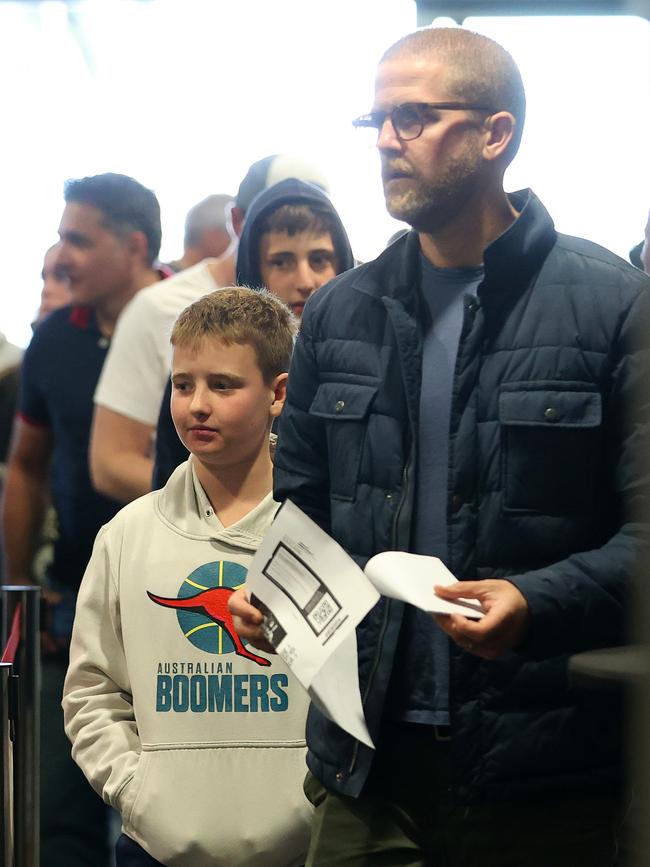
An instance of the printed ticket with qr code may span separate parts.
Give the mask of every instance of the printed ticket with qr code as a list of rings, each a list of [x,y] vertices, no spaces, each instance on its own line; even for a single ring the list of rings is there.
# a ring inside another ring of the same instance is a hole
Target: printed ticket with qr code
[[[440,600],[433,592],[434,584],[451,584],[457,581],[438,559],[400,552],[383,552],[370,559],[364,572],[344,550],[293,503],[287,501],[279,510],[249,567],[246,586],[251,599],[264,615],[263,629],[268,640],[282,657],[322,711],[340,726],[368,745],[373,746],[365,723],[359,690],[356,651],[356,626],[379,600],[381,594],[403,600],[430,612],[457,613],[478,619],[483,615],[476,600],[463,600],[453,603]]]

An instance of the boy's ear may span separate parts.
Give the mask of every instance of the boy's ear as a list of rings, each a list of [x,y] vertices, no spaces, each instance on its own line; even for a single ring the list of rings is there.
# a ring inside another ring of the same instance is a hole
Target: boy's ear
[[[280,414],[285,403],[288,378],[288,373],[285,372],[280,374],[274,378],[271,384],[274,394],[274,399],[270,408],[270,413],[273,418],[277,418]]]

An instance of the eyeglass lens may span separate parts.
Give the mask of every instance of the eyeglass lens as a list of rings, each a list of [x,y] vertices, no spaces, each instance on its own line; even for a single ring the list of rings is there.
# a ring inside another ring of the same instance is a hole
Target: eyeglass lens
[[[421,115],[416,106],[407,104],[394,108],[390,115],[392,123],[398,135],[404,140],[410,140],[416,138],[421,134],[423,127],[423,121]]]

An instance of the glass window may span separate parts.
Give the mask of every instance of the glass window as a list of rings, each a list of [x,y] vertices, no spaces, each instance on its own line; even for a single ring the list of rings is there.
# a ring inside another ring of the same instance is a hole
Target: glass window
[[[63,180],[106,171],[127,172],[157,191],[163,212],[163,261],[181,255],[185,214],[193,204],[212,192],[234,193],[249,164],[267,153],[299,152],[319,163],[330,180],[333,199],[348,228],[357,258],[372,259],[399,225],[385,213],[376,152],[360,147],[350,120],[371,108],[375,65],[386,46],[415,27],[416,13],[414,0],[332,0],[322,5],[298,0],[252,0],[225,4],[191,0],[43,2],[0,2],[0,77],[3,82],[2,191],[0,230],[3,240],[4,292],[0,293],[0,328],[12,341],[25,346],[38,300],[43,252],[54,242],[63,204]],[[528,90],[529,114],[522,149],[507,177],[508,189],[531,185],[551,211],[560,230],[589,237],[624,255],[641,237],[650,201],[649,165],[644,153],[650,136],[647,106],[650,102],[650,24],[638,18],[469,18],[465,24],[502,42],[520,64]]]

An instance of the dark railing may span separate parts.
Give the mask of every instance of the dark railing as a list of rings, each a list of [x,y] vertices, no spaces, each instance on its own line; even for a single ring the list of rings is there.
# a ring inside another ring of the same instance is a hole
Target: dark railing
[[[0,822],[0,867],[13,867],[13,798],[12,757],[10,723],[10,697],[11,687],[10,682],[12,667],[11,662],[0,662],[0,735],[1,739],[0,758],[0,785],[2,789],[2,816]]]
[[[3,815],[1,824],[0,867],[39,867],[39,785],[40,751],[39,746],[41,677],[40,654],[40,588],[35,586],[4,586],[0,589],[2,614],[1,645],[3,651],[0,672],[2,676],[0,695],[0,722],[2,726],[2,775]]]

